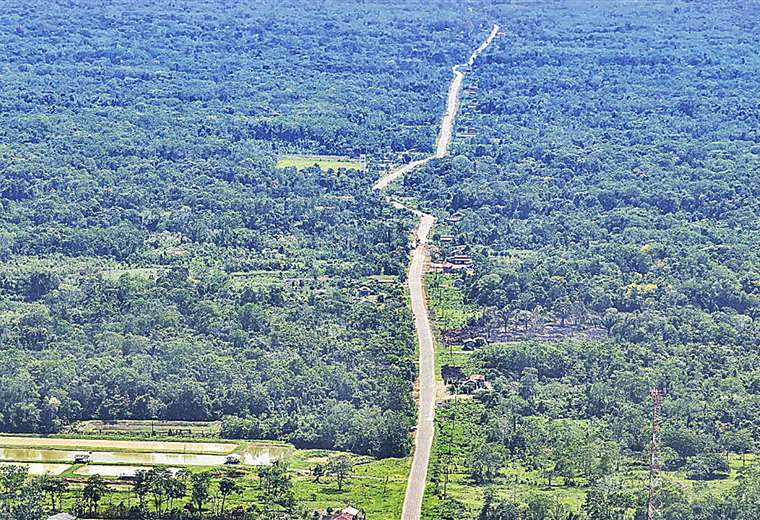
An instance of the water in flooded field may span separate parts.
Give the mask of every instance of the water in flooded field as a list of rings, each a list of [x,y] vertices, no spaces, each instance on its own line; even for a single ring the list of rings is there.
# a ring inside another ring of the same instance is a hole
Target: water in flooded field
[[[241,453],[242,459],[242,463],[246,465],[260,466],[271,465],[277,460],[284,458],[289,453],[290,449],[282,446],[264,445],[250,445]]]
[[[66,462],[73,463],[74,454],[78,452],[71,452],[55,450],[28,449],[24,448],[0,448],[0,461],[13,461],[36,462]]]
[[[168,453],[134,453],[112,452],[92,452],[92,462],[97,463],[122,463],[142,465],[170,465],[193,466],[212,466],[224,464],[226,460],[226,456],[222,455],[200,455]]]
[[[203,453],[217,453],[224,454],[232,452],[238,444],[230,443],[189,442],[153,441],[134,441],[91,439],[74,439],[9,436],[0,436],[0,445],[5,446],[33,447],[37,446],[69,448],[94,449],[126,449],[140,451],[173,452],[178,453],[188,452]]]
[[[223,465],[227,459],[226,455],[193,454],[154,452],[124,452],[94,451],[89,453],[85,450],[58,450],[31,448],[0,448],[0,461],[19,461],[41,463],[49,463],[64,462],[73,463],[75,455],[87,453],[91,456],[91,462],[95,464],[117,464],[191,466],[214,466]],[[276,460],[285,456],[289,448],[265,445],[263,446],[251,445],[241,455],[242,463],[246,465],[270,465]]]
[[[226,455],[203,455],[172,453],[115,452],[90,452],[91,462],[105,464],[168,465],[199,466],[211,466],[224,464],[226,460]],[[8,460],[38,462],[66,462],[73,463],[75,455],[89,452],[83,451],[53,450],[26,448],[0,448],[0,460]]]

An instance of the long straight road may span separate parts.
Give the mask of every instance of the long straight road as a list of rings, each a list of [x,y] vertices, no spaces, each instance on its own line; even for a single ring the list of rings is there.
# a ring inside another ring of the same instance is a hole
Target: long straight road
[[[420,221],[415,232],[416,246],[411,259],[408,277],[408,282],[417,338],[419,346],[418,417],[414,454],[403,506],[402,520],[419,520],[426,484],[427,473],[434,434],[434,421],[436,398],[435,353],[433,336],[429,318],[427,300],[423,282],[425,263],[428,257],[428,237],[436,219],[431,215],[406,207],[420,217]],[[383,190],[395,180],[436,158],[441,158],[447,156],[456,117],[459,107],[459,100],[465,72],[459,69],[474,64],[479,55],[490,45],[498,33],[500,27],[495,23],[490,34],[471,55],[467,63],[454,66],[452,69],[454,76],[449,87],[446,106],[437,140],[435,153],[430,157],[393,168],[389,173],[378,180],[374,186],[374,190]],[[396,206],[403,207],[399,202],[391,201]]]

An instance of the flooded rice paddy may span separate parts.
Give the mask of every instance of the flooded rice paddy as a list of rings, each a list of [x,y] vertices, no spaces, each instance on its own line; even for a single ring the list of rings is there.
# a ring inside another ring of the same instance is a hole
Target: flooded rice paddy
[[[135,441],[92,439],[72,439],[12,436],[0,436],[0,446],[53,447],[84,449],[114,449],[136,451],[183,453],[214,453],[227,454],[236,449],[238,445],[234,443],[189,442],[153,441]]]
[[[243,464],[255,466],[264,466],[273,464],[276,461],[285,457],[290,453],[291,449],[285,446],[267,445],[255,445],[248,445],[241,454]]]
[[[39,462],[64,462],[73,463],[76,455],[86,453],[90,455],[91,462],[97,464],[126,464],[151,465],[212,466],[224,464],[226,460],[226,455],[206,455],[156,452],[149,453],[145,452],[96,452],[25,448],[0,448],[0,460],[10,461]]]
[[[28,437],[10,437],[0,436],[0,464],[20,464],[28,466],[32,474],[39,475],[47,473],[57,475],[63,473],[74,464],[75,456],[85,454],[90,456],[90,463],[74,470],[76,475],[131,476],[139,469],[149,469],[155,466],[185,467],[190,466],[219,466],[225,464],[228,454],[239,448],[237,443],[210,443],[135,441],[120,441],[89,439],[71,439]],[[252,466],[268,465],[288,455],[292,448],[285,446],[253,443],[246,445],[237,453],[242,464]],[[213,450],[217,453],[207,453]]]

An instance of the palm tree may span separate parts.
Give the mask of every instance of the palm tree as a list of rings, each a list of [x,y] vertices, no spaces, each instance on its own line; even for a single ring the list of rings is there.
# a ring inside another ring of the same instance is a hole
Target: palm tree
[[[148,471],[144,470],[138,470],[135,474],[134,480],[132,482],[132,491],[138,496],[139,500],[140,509],[144,509],[145,498],[150,490],[150,480]]]
[[[239,488],[236,482],[230,478],[225,477],[218,484],[220,493],[222,498],[221,505],[221,514],[222,518],[224,515],[226,498],[233,493],[239,492]]]
[[[51,510],[54,514],[61,505],[63,495],[69,488],[67,481],[62,478],[46,475],[40,478],[40,486],[43,492],[49,495],[51,502]],[[56,499],[58,499],[58,505],[57,507]]]
[[[90,514],[96,514],[99,502],[108,491],[108,487],[99,475],[94,475],[89,477],[83,490],[83,497],[85,501],[89,506]]]
[[[184,497],[187,491],[187,486],[185,481],[181,477],[178,476],[174,477],[170,477],[167,483],[167,495],[169,499],[169,509],[171,510],[173,507],[173,501],[176,499],[180,499]]]

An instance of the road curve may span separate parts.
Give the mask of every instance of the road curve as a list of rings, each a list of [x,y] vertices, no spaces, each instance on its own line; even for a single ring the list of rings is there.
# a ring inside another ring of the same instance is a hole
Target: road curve
[[[412,255],[407,281],[410,293],[411,303],[419,347],[418,416],[414,454],[402,511],[402,520],[420,520],[428,468],[434,433],[434,421],[436,398],[435,353],[434,344],[423,281],[425,263],[428,257],[428,237],[436,219],[431,215],[403,206],[400,202],[390,200],[390,204],[411,211],[419,217],[420,221],[415,231],[415,248]],[[446,110],[442,117],[434,155],[393,168],[376,182],[373,189],[382,190],[388,187],[395,180],[436,158],[441,158],[447,156],[456,117],[459,107],[459,99],[465,73],[460,68],[473,65],[479,55],[492,43],[500,28],[495,23],[490,34],[471,55],[467,63],[454,66],[452,70],[454,74],[448,92]]]

